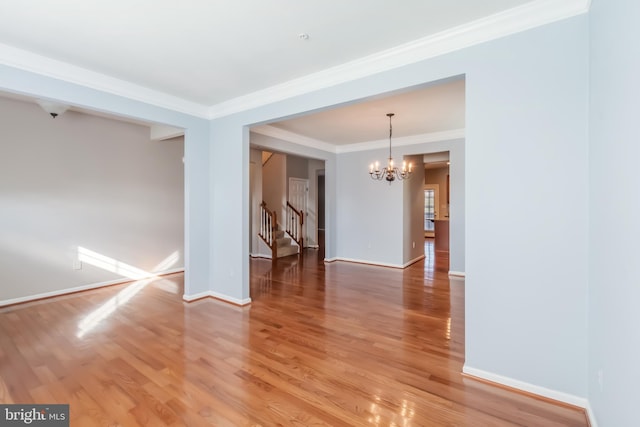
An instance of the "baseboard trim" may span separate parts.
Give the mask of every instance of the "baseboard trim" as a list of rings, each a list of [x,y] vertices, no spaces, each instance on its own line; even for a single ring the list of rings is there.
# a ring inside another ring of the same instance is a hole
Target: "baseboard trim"
[[[338,261],[345,262],[361,264],[376,266],[392,268],[401,269],[405,267],[399,264],[383,263],[379,262],[375,262],[364,260],[355,259],[347,258],[337,257],[332,259],[328,261],[325,258],[325,262],[330,262]]]
[[[465,272],[462,272],[450,270],[448,273],[448,276],[451,277],[462,277],[462,278],[466,277],[466,276]]]
[[[404,264],[403,264],[402,268],[405,268],[415,263],[424,259],[425,259],[425,255],[423,254],[419,256],[408,262]]]
[[[183,300],[188,303],[192,302],[206,298],[212,298],[223,302],[242,307],[245,306],[250,305],[252,301],[251,298],[240,299],[223,294],[212,291],[206,291],[191,295],[183,294]]]
[[[252,258],[273,259],[271,254],[260,254],[262,253],[255,254],[251,253],[250,256]]]
[[[144,280],[151,278],[184,272],[184,268],[176,268],[154,273],[147,277],[143,277],[134,280],[125,277],[108,281],[94,283],[71,288],[69,288],[16,298],[5,300],[0,300],[0,307],[4,307],[53,298],[60,296],[72,294],[100,288],[112,286]]]
[[[338,261],[345,262],[361,264],[375,266],[391,268],[399,269],[403,269],[425,258],[425,255],[422,255],[404,264],[396,264],[376,262],[365,260],[338,257],[330,258],[325,258],[324,261],[326,263],[330,263]]]
[[[463,375],[469,378],[493,384],[500,387],[506,387],[515,391],[554,401],[554,403],[559,403],[585,410],[587,414],[588,400],[577,396],[539,386],[522,381],[474,368],[464,365],[463,368]]]
[[[183,294],[182,300],[186,302],[192,302],[206,298],[210,298],[210,293],[207,291],[203,292],[191,295]]]
[[[587,420],[589,424],[589,427],[598,427],[598,424],[595,415],[591,406],[589,402],[587,402],[587,405],[585,409],[586,410]]]

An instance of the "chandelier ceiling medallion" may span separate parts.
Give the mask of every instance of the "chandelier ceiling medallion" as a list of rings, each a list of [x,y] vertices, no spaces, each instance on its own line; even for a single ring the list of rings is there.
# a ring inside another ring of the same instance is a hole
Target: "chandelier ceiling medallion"
[[[385,114],[389,117],[389,152],[388,165],[381,170],[380,169],[378,161],[370,165],[369,172],[372,179],[377,180],[385,180],[389,182],[390,185],[395,179],[402,180],[410,178],[412,171],[412,162],[407,165],[406,161],[403,161],[401,170],[400,168],[394,166],[391,149],[392,127],[391,121],[394,113]]]

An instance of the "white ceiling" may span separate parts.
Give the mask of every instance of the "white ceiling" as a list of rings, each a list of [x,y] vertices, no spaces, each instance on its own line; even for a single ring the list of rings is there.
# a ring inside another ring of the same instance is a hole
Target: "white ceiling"
[[[407,43],[532,1],[524,0],[403,0],[396,2],[385,0],[350,1],[338,0],[118,0],[102,1],[70,0],[3,0],[0,5],[0,42],[201,104],[209,106]],[[298,33],[309,33],[308,41],[299,40]]]
[[[284,121],[270,124],[276,128],[334,145],[344,145],[388,139],[389,133],[389,120],[386,114],[392,113],[393,138],[397,138],[455,130],[463,130],[465,126],[465,82],[462,77],[454,80],[432,85],[404,93],[358,103]]]
[[[588,8],[588,0],[401,0],[395,3],[384,0],[349,1],[338,0],[112,0],[103,2],[83,0],[0,0],[0,63],[109,91],[203,117],[214,117],[380,71],[585,12]],[[464,128],[464,81],[454,83],[295,119],[276,124],[276,128],[340,145],[385,138],[388,112],[394,111],[394,136]],[[308,33],[308,40],[300,40],[299,33]]]

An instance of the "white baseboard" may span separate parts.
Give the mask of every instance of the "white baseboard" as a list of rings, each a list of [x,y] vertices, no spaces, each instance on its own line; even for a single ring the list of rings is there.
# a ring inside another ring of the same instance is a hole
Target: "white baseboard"
[[[272,259],[272,255],[270,254],[266,254],[256,253],[258,254],[251,253],[250,256],[252,258],[257,258]]]
[[[191,295],[183,294],[183,300],[187,302],[191,302],[196,300],[210,297],[240,306],[248,305],[252,302],[251,298],[240,299],[223,294],[212,291],[206,291]]]
[[[507,377],[464,365],[463,368],[463,373],[481,379],[506,386],[560,402],[575,406],[586,410],[588,406],[588,399],[555,390],[550,389]]]
[[[315,244],[311,244],[313,245],[307,245],[306,248],[317,249],[319,249],[319,245]]]
[[[405,267],[401,264],[395,264],[379,262],[375,262],[367,260],[353,259],[340,257],[336,257],[329,260],[325,259],[325,262],[341,261],[346,262],[378,266],[395,268],[401,269]]]
[[[405,268],[425,258],[425,255],[423,254],[419,256],[402,265],[402,268]]]
[[[187,302],[191,302],[197,300],[210,297],[211,296],[208,290],[204,292],[202,292],[194,294],[189,295],[185,294],[182,296],[183,300]]]
[[[402,264],[397,264],[378,262],[371,261],[367,260],[363,260],[339,257],[327,258],[324,259],[324,262],[330,263],[335,261],[339,261],[377,266],[388,267],[392,268],[403,269],[425,258],[425,255],[423,254],[406,263]]]
[[[586,408],[585,408],[589,424],[590,427],[598,427],[598,424],[595,415],[591,406],[589,402],[587,402],[587,404]]]
[[[466,276],[465,272],[462,272],[450,270],[448,273],[449,276],[452,277],[466,277]]]
[[[218,299],[235,304],[241,306],[247,305],[251,303],[252,301],[250,297],[242,299],[240,299],[226,295],[218,293],[214,291],[210,291],[211,296],[214,298]]]
[[[184,268],[177,268],[154,273],[147,277],[142,277],[137,279],[133,279],[124,277],[108,281],[99,282],[80,286],[31,295],[4,300],[0,300],[0,307],[22,303],[59,296],[105,287],[152,278],[152,277],[184,272]]]

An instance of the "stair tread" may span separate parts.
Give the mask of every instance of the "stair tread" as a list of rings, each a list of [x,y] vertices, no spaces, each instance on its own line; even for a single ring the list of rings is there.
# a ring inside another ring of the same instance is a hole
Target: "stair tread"
[[[278,247],[277,255],[277,259],[282,257],[291,255],[299,253],[298,252],[298,246],[294,245],[287,245],[289,246]]]

